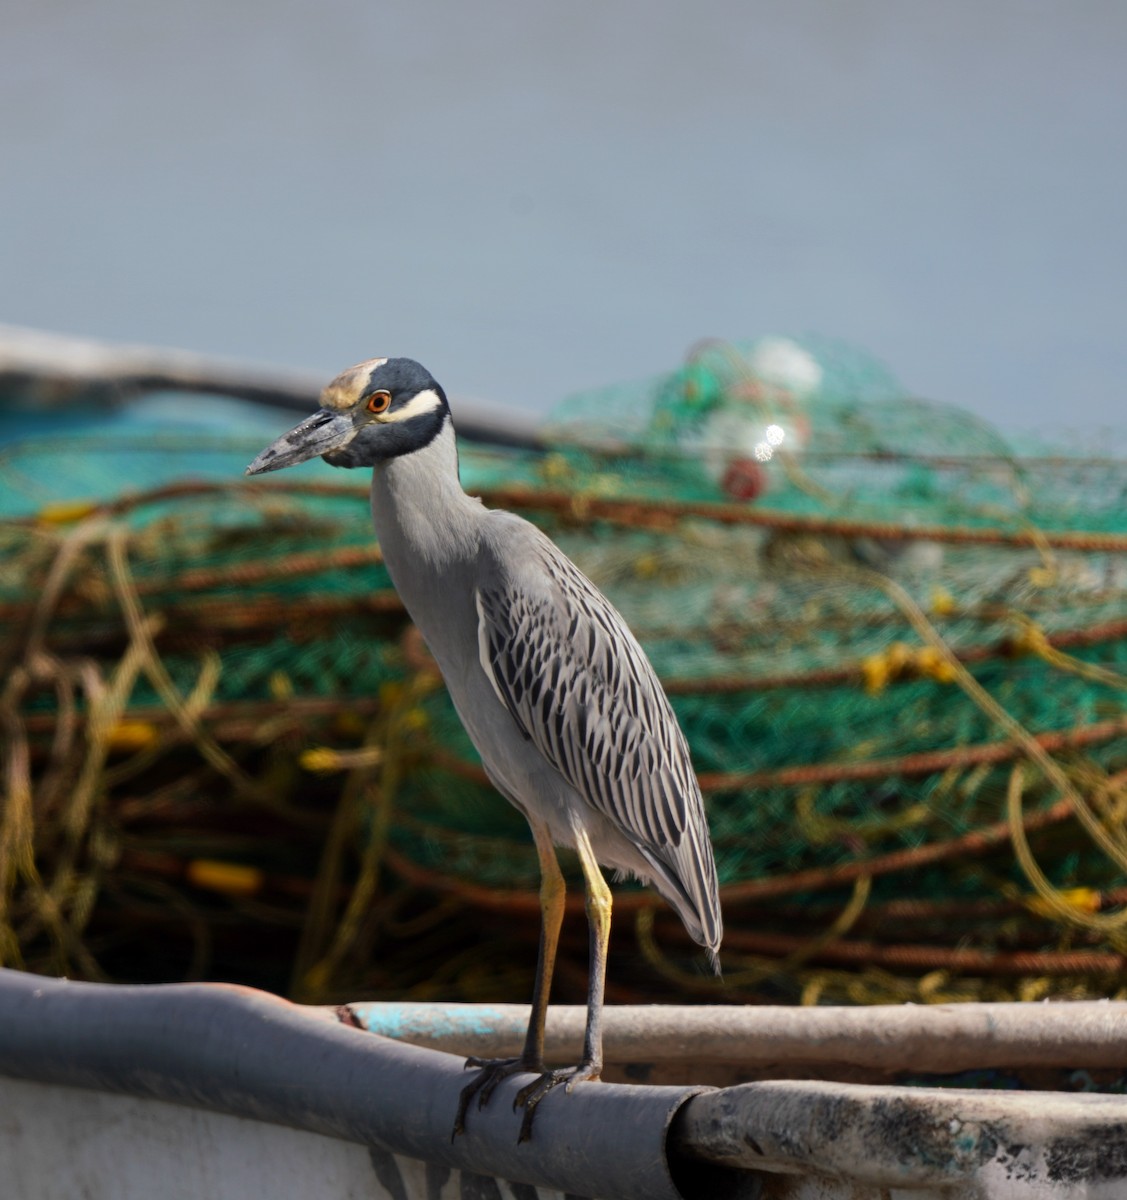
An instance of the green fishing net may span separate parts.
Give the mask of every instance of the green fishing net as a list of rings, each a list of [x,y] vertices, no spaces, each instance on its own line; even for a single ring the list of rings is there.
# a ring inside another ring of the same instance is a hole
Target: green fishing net
[[[622,610],[667,686],[706,796],[730,932],[729,972],[785,997],[865,999],[1107,993],[1126,947],[1109,917],[1124,897],[1127,643],[1127,472],[1120,460],[1025,444],[1018,454],[996,430],[957,407],[911,399],[887,369],[855,349],[824,340],[774,337],[744,344],[704,343],[663,376],[567,398],[549,416],[540,450],[462,445],[463,484],[542,525]],[[39,963],[114,923],[86,890],[103,895],[113,862],[151,868],[195,921],[219,920],[199,889],[243,915],[267,902],[306,930],[292,978],[319,995],[341,986],[424,986],[427,957],[378,983],[360,961],[422,892],[497,913],[510,893],[534,897],[538,867],[523,820],[493,793],[377,558],[362,480],[315,463],[261,483],[241,480],[242,467],[279,428],[240,410],[243,428],[182,430],[161,422],[31,432],[0,455],[0,592],[8,665],[24,682],[9,691],[9,748],[27,748],[34,820],[20,827],[73,919],[68,936],[26,919],[40,884],[10,869],[4,904],[11,948],[20,913],[33,934],[19,952]],[[279,805],[295,849],[279,859],[218,836],[219,815],[188,804],[173,830],[153,815],[203,788],[261,813]],[[645,969],[692,990],[692,951],[666,918],[637,931]],[[191,867],[217,857],[253,874],[246,894]],[[333,842],[343,826],[301,822],[316,806],[344,817],[352,843]],[[381,926],[344,897],[355,883],[391,924]],[[974,945],[997,967],[960,968],[958,948]],[[67,789],[88,788],[80,812],[67,807]],[[535,919],[514,926],[513,938],[535,939]]]

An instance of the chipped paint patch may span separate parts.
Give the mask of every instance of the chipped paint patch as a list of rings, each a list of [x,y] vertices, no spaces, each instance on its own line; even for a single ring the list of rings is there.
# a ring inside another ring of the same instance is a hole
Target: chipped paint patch
[[[382,1003],[353,1003],[346,1006],[354,1022],[373,1033],[398,1040],[412,1041],[418,1039],[465,1036],[469,1038],[493,1035],[513,1024],[510,1016],[499,1009],[483,1005],[439,1005],[422,1012],[418,1003]]]

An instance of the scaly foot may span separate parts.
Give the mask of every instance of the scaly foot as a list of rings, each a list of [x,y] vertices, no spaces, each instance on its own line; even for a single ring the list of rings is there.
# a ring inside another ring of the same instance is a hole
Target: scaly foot
[[[484,1108],[498,1085],[511,1075],[523,1073],[544,1073],[543,1062],[531,1062],[523,1058],[489,1059],[470,1057],[465,1062],[465,1069],[477,1069],[479,1073],[462,1091],[452,1133],[451,1140],[465,1131],[465,1119],[471,1103],[476,1095],[478,1110]]]
[[[565,1085],[565,1091],[569,1093],[577,1083],[599,1080],[601,1065],[590,1062],[584,1062],[572,1067],[562,1068],[542,1072],[539,1078],[521,1089],[512,1103],[514,1108],[524,1107],[524,1114],[517,1144],[530,1140],[533,1122],[538,1105],[547,1094],[561,1084]]]

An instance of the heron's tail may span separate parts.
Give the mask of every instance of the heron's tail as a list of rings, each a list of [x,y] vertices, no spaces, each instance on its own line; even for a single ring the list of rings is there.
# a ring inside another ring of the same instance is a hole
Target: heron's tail
[[[723,927],[714,857],[707,833],[702,836],[694,824],[690,824],[679,846],[664,846],[659,853],[648,847],[641,850],[654,871],[651,880],[656,889],[677,912],[691,937],[708,951],[711,966],[716,975],[721,974],[718,952],[723,934]]]

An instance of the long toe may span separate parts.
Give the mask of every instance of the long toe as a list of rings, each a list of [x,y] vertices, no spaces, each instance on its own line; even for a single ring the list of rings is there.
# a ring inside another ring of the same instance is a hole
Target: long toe
[[[577,1083],[599,1080],[601,1068],[590,1062],[543,1072],[540,1077],[521,1089],[514,1100],[514,1108],[523,1107],[524,1113],[518,1143],[530,1140],[534,1118],[539,1104],[548,1093],[562,1084],[569,1093]]]
[[[465,1120],[471,1104],[476,1096],[478,1110],[484,1108],[498,1085],[505,1079],[515,1074],[543,1071],[542,1064],[528,1062],[521,1058],[497,1059],[483,1059],[473,1057],[466,1059],[465,1068],[477,1069],[478,1073],[462,1090],[450,1140],[465,1132]]]

